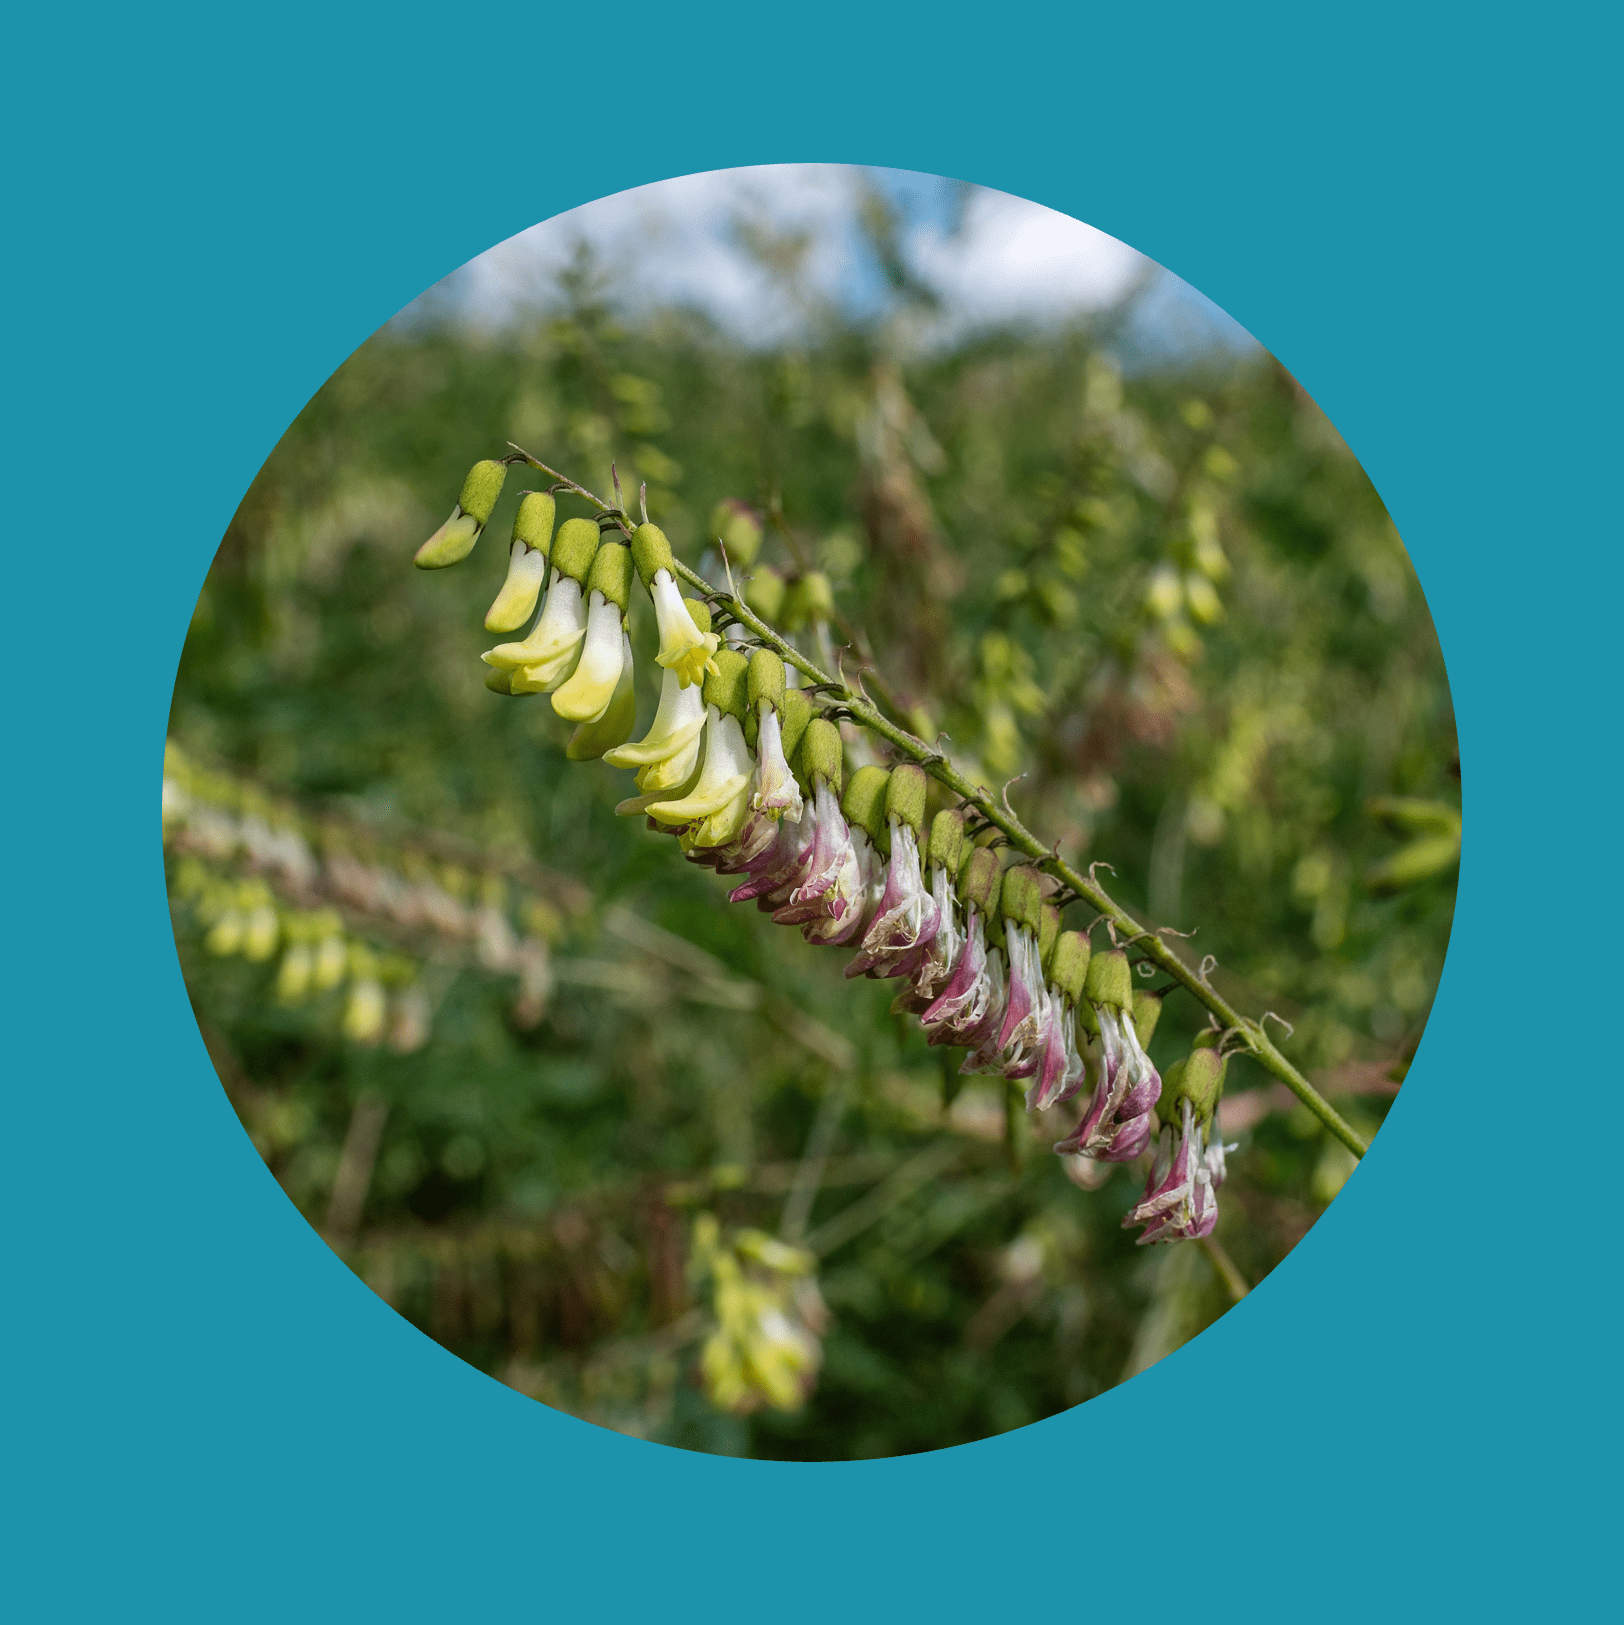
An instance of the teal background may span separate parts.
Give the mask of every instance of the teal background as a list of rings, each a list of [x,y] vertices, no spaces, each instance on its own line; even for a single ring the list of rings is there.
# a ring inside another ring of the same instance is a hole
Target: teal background
[[[81,6],[61,25],[16,29],[9,124],[10,636],[8,1239],[11,1308],[53,1340],[8,1336],[5,1593],[29,1620],[745,1616],[969,1617],[1014,1610],[1185,1612],[1214,1618],[1515,1617],[1582,1603],[1606,1556],[1617,1425],[1611,1112],[1613,990],[1569,936],[1614,918],[1616,559],[1617,290],[1601,281],[1609,244],[1600,12],[1395,7],[996,11],[834,5],[801,15],[625,4],[605,10],[304,6],[140,15]],[[630,185],[719,166],[794,160],[858,161],[948,174],[1019,193],[1087,220],[1168,265],[1255,333],[1323,406],[1384,495],[1427,592],[1454,684],[1467,834],[1454,942],[1422,1052],[1368,1161],[1283,1267],[1199,1340],[1116,1392],[1017,1433],[922,1457],[817,1466],[734,1461],[653,1448],[551,1413],[462,1365],[395,1316],[342,1266],[281,1195],[227,1105],[192,1022],[168,929],[156,805],[169,690],[191,607],[227,518],[285,425],[350,350],[429,283],[534,220]],[[1532,1181],[1550,1193],[1544,1227],[1498,1225],[1499,1197]],[[63,620],[76,579],[106,568],[96,617]]]

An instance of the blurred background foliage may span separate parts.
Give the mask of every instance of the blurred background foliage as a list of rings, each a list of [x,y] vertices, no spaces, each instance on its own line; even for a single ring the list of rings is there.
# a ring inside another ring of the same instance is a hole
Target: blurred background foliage
[[[199,600],[176,680],[167,853],[181,962],[208,1047],[238,1114],[288,1196],[377,1292],[444,1347],[508,1384],[592,1421],[678,1446],[786,1458],[868,1457],[940,1447],[1015,1427],[1088,1399],[1176,1348],[1228,1307],[1232,1294],[1197,1247],[1139,1249],[1120,1223],[1138,1188],[1127,1171],[1085,1193],[1047,1152],[1053,1125],[1005,1122],[988,1079],[954,1091],[915,1028],[888,1014],[890,986],[842,980],[842,962],[781,931],[613,809],[630,776],[564,761],[566,724],[483,688],[481,617],[501,578],[516,477],[471,563],[431,576],[409,568],[474,461],[517,443],[600,491],[612,458],[690,563],[703,553],[719,502],[748,502],[767,523],[758,570],[822,568],[834,583],[848,671],[871,650],[892,707],[991,785],[1024,774],[1009,793],[1027,823],[1083,861],[1109,860],[1120,900],[1218,959],[1217,984],[1251,1014],[1273,1009],[1295,1028],[1286,1050],[1364,1133],[1376,1130],[1413,1054],[1443,965],[1459,844],[1458,767],[1447,679],[1420,589],[1381,502],[1334,429],[1284,370],[1262,353],[1173,353],[1125,372],[1122,337],[1143,287],[1087,319],[928,334],[938,297],[911,269],[883,193],[870,189],[860,219],[888,298],[856,316],[797,283],[806,245],[746,221],[740,237],[805,314],[790,342],[750,345],[694,309],[625,309],[585,248],[524,323],[489,334],[422,319],[375,335],[322,387],[269,458],[226,533]],[[1266,1074],[1237,1059],[1222,1114],[1233,1154],[1217,1237],[1254,1286],[1305,1233],[1353,1163]],[[742,1293],[778,1294],[807,1358],[781,1362],[767,1398],[703,1380]],[[1151,1045],[1162,1068],[1183,1053],[1206,1014],[1175,993]],[[654,707],[652,615],[634,621],[644,723]]]

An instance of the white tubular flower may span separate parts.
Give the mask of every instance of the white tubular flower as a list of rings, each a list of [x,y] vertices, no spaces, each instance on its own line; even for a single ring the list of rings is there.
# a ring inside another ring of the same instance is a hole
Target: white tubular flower
[[[610,749],[624,744],[635,725],[636,698],[633,680],[633,654],[629,635],[622,629],[620,673],[610,701],[600,716],[578,726],[566,747],[566,758],[575,761],[598,760]]]
[[[531,617],[546,579],[556,505],[550,492],[521,492],[522,499],[513,524],[508,572],[504,583],[484,620],[485,629],[492,632],[512,632]]]
[[[511,673],[509,692],[516,694],[553,692],[574,672],[587,627],[587,583],[600,544],[596,525],[587,520],[572,519],[561,525],[550,549],[554,574],[539,618],[527,639],[500,645],[481,656],[488,665]]]
[[[658,665],[676,672],[683,687],[701,685],[706,675],[715,675],[719,669],[714,658],[721,641],[709,628],[707,615],[705,625],[695,625],[676,582],[674,557],[666,536],[656,525],[644,523],[633,533],[631,548],[638,572],[652,598],[661,642],[656,658]]]
[[[799,822],[803,811],[802,796],[785,756],[780,722],[777,710],[764,700],[759,705],[758,740],[758,779],[750,804],[756,811],[774,813],[792,822]]]
[[[623,663],[623,636],[620,608],[594,590],[590,596],[586,634],[579,661],[570,677],[553,692],[552,702],[555,713],[569,721],[583,723],[595,721],[605,713],[619,681]]]
[[[521,693],[550,692],[562,684],[574,669],[587,628],[586,610],[580,582],[554,571],[539,619],[526,639],[499,645],[481,656],[486,664],[511,673],[510,683]]]
[[[472,550],[490,517],[505,481],[506,465],[501,461],[485,460],[474,465],[465,480],[459,500],[448,519],[417,551],[413,561],[420,569],[439,569],[459,563]]]
[[[673,670],[663,672],[659,704],[650,729],[641,741],[619,746],[605,753],[604,760],[612,767],[637,770],[638,789],[646,793],[673,792],[691,777],[698,760],[706,713],[700,687],[683,687]]]
[[[661,824],[678,827],[704,821],[732,806],[744,796],[750,781],[753,764],[738,720],[730,714],[724,715],[713,705],[707,707],[707,720],[704,738],[704,760],[695,790],[680,799],[652,802],[645,810]]]

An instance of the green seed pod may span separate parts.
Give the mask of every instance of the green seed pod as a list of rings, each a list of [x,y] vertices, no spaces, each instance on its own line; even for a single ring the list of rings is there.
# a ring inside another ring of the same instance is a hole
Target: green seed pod
[[[702,600],[691,598],[684,598],[684,603],[694,624],[702,635],[711,631],[712,615],[709,605]]]
[[[555,500],[551,493],[527,491],[521,494],[521,501],[513,523],[512,541],[525,543],[529,547],[544,554],[549,552],[554,527],[556,508]]]
[[[1091,957],[1085,984],[1085,997],[1090,1003],[1124,1012],[1131,1008],[1133,994],[1132,973],[1126,953],[1120,949],[1112,949]]]
[[[748,608],[765,621],[771,623],[777,620],[784,603],[786,584],[782,574],[769,565],[758,565],[744,588],[745,602]]]
[[[814,570],[798,578],[788,589],[783,610],[786,625],[793,628],[817,621],[829,621],[833,616],[835,607],[831,585],[826,575]]]
[[[965,905],[975,907],[984,920],[989,922],[997,916],[1003,875],[996,851],[987,848],[971,847],[964,858],[958,879],[958,894]]]
[[[464,482],[458,504],[464,513],[472,515],[482,529],[488,522],[504,486],[507,468],[504,463],[493,460],[484,460],[474,465]]]
[[[755,712],[763,699],[775,709],[780,708],[786,691],[785,670],[781,659],[774,651],[759,647],[750,656],[748,674],[748,694],[751,711]]]
[[[661,570],[667,571],[675,579],[674,556],[667,537],[659,527],[650,522],[637,527],[631,538],[631,549],[638,573],[645,587],[651,587],[655,575]]]
[[[1091,951],[1089,939],[1083,932],[1063,931],[1057,936],[1048,972],[1049,980],[1064,996],[1075,1004],[1082,1004],[1084,987]]]
[[[705,705],[714,705],[721,714],[733,715],[742,725],[746,720],[748,712],[748,674],[749,662],[741,652],[724,648],[717,651],[713,658],[718,670],[705,676],[702,693]]]
[[[1038,942],[1040,960],[1046,979],[1052,981],[1052,970],[1053,954],[1059,937],[1061,918],[1059,909],[1051,903],[1045,902],[1041,908]]]
[[[1000,902],[1000,912],[1004,918],[1036,934],[1040,930],[1043,898],[1038,872],[1028,865],[1017,865],[1004,872]]]
[[[730,564],[736,569],[749,569],[758,555],[763,537],[762,527],[754,511],[737,499],[725,499],[712,514],[711,530],[720,540]]]
[[[848,783],[840,807],[848,823],[863,828],[877,847],[885,842],[888,834],[885,818],[885,804],[890,774],[884,768],[874,765],[866,765],[857,769]]]
[[[565,521],[559,528],[551,550],[551,563],[558,572],[584,585],[587,579],[600,542],[598,527],[590,520],[574,518]]]
[[[822,716],[815,716],[807,724],[801,746],[801,756],[804,772],[809,785],[822,777],[838,795],[843,781],[843,747],[838,728]]]
[[[812,701],[802,690],[786,688],[778,702],[779,722],[783,752],[786,762],[794,763],[813,714]]]
[[[1142,1047],[1148,1045],[1161,1015],[1163,999],[1163,994],[1137,988],[1133,995],[1131,1012],[1135,1030]]]
[[[594,557],[585,585],[587,593],[596,592],[601,593],[606,603],[612,603],[620,609],[623,619],[629,611],[629,590],[633,567],[631,550],[622,543],[606,542],[601,545]]]
[[[891,772],[887,788],[885,815],[887,821],[894,816],[913,830],[916,840],[922,834],[928,781],[923,769],[911,762],[897,765]]]
[[[965,815],[960,808],[947,808],[938,812],[933,819],[928,846],[927,862],[929,866],[941,865],[950,876],[956,876],[961,866],[965,849],[968,844],[965,828]]]
[[[1203,1123],[1209,1122],[1222,1089],[1226,1060],[1215,1048],[1200,1048],[1193,1051],[1185,1063],[1180,1092],[1191,1101],[1196,1118]]]

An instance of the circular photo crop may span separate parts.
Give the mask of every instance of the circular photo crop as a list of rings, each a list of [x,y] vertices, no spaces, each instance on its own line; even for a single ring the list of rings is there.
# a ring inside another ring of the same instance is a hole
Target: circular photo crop
[[[287,1197],[367,1286],[444,1349],[531,1398],[606,1428],[694,1451],[780,1459],[870,1459],[976,1441],[1083,1403],[1169,1355],[1261,1285],[1353,1175],[1414,1057],[1447,949],[1460,844],[1459,772],[1448,680],[1421,590],[1380,498],[1335,430],[1279,362],[1196,291],[1117,240],[1025,200],[924,174],[815,165],[718,172],[647,186],[546,221],[454,272],[366,342],[314,395],[247,491],[204,582],[176,681],[164,780],[164,850],[178,952],[203,1036],[234,1109]]]

